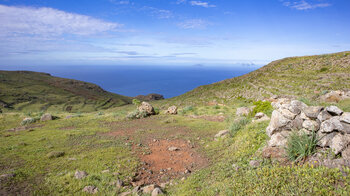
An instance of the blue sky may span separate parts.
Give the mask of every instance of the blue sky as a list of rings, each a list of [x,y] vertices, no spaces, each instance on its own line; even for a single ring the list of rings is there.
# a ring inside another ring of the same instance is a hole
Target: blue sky
[[[239,63],[249,63],[262,64],[285,57],[336,52],[350,50],[350,0],[344,0],[206,0],[200,1],[182,0],[28,0],[0,0],[0,65],[48,65],[192,65],[197,64],[220,65],[233,65]]]

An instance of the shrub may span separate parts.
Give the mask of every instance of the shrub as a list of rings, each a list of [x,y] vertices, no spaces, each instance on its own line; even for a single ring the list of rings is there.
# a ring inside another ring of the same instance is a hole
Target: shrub
[[[149,115],[145,112],[141,112],[137,110],[136,110],[132,112],[127,115],[127,118],[130,119],[138,119],[147,117]]]
[[[293,132],[288,138],[286,150],[288,158],[293,161],[300,161],[300,160],[305,158],[310,155],[314,154],[316,150],[317,140],[316,134],[314,131],[311,136],[307,136],[309,135],[307,133],[303,133]]]
[[[192,106],[186,106],[186,107],[182,109],[179,113],[181,114],[185,114],[189,112],[194,111],[194,107]]]
[[[265,114],[270,115],[272,114],[273,108],[270,102],[268,101],[262,101],[260,100],[252,103],[256,106],[255,107],[251,113],[250,112],[250,116],[254,116],[258,113],[261,112]]]
[[[137,106],[141,105],[141,101],[137,99],[133,99],[132,102],[133,104]]]
[[[237,123],[237,121],[232,122],[230,126],[229,125],[230,134],[232,137],[242,128],[249,123],[249,119],[245,118],[240,119]]]
[[[154,108],[155,115],[161,114],[160,113],[160,109],[158,108]]]

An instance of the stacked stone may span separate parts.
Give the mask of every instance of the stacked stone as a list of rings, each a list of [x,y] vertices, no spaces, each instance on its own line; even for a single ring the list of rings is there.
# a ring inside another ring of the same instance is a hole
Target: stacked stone
[[[270,123],[266,130],[270,139],[268,143],[268,147],[285,147],[288,139],[289,134],[293,131],[298,131],[302,133],[312,134],[312,132],[316,132],[319,140],[317,145],[320,147],[327,148],[331,148],[335,154],[342,154],[343,158],[350,158],[350,135],[350,113],[344,112],[336,106],[323,107],[319,106],[308,106],[303,102],[296,100],[291,100],[284,98],[282,98],[272,103],[274,110],[272,114]]]

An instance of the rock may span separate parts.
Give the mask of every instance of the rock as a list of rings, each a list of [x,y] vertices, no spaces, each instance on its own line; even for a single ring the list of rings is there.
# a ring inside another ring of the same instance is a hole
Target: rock
[[[273,134],[268,142],[268,146],[273,147],[281,147],[285,146],[288,140],[289,139],[287,139],[290,133],[291,132],[285,131],[281,131],[283,132],[280,132]]]
[[[277,110],[278,109],[289,109],[291,101],[290,99],[284,98],[279,98],[276,102],[272,102],[271,104],[273,107],[273,108]]]
[[[264,117],[266,115],[264,113],[260,112],[258,113],[256,113],[255,118],[255,119],[259,119]]]
[[[350,124],[350,112],[347,112],[343,113],[344,114],[340,117],[340,121],[346,123]]]
[[[319,130],[320,126],[319,123],[313,120],[305,120],[302,125],[302,127],[310,131],[315,131],[315,132]]]
[[[334,136],[332,140],[331,139],[330,147],[336,155],[340,153],[341,151],[345,149],[350,142],[350,136],[348,134],[344,135],[338,133],[338,134]]]
[[[249,115],[249,113],[253,110],[248,107],[239,107],[241,108],[237,108],[236,112],[236,116],[245,116]]]
[[[350,167],[350,161],[343,159],[327,159],[322,161],[321,160],[321,165],[325,167],[332,168],[337,168],[341,169],[345,167]]]
[[[275,110],[272,113],[271,120],[269,125],[266,130],[267,131],[267,135],[270,137],[276,132],[282,130],[283,127],[287,125],[287,124],[291,122],[292,121],[288,119],[282,115],[279,111]]]
[[[293,113],[297,115],[299,115],[302,110],[307,107],[309,107],[306,104],[300,101],[296,100],[292,100],[288,109]]]
[[[319,106],[310,106],[305,108],[304,107],[303,111],[307,117],[311,118],[312,119],[316,119],[319,114],[323,109],[323,107]]]
[[[152,192],[151,196],[157,196],[163,194],[162,190],[159,188],[155,188]]]
[[[350,146],[347,146],[342,152],[342,158],[346,160],[350,161]]]
[[[132,191],[132,193],[138,194],[139,193],[142,191],[140,186],[136,186]]]
[[[286,126],[286,129],[289,130],[299,130],[303,128],[303,119],[300,118],[300,116],[297,116],[294,120],[290,121],[292,122]]]
[[[51,114],[47,113],[43,115],[42,114],[40,121],[49,121],[53,120],[53,118]]]
[[[300,114],[300,118],[303,120],[311,120],[309,117],[308,118],[304,112],[301,112]]]
[[[261,113],[257,113],[254,118],[256,118],[252,121],[255,122],[260,122],[270,120],[270,119],[266,114],[259,112]]]
[[[169,147],[168,150],[171,151],[178,151],[181,150],[177,147]]]
[[[225,137],[229,134],[229,130],[223,130],[219,132],[213,137],[217,138],[221,137],[221,138]]]
[[[341,93],[338,91],[332,91],[320,97],[321,101],[326,102],[333,102],[333,103],[335,102],[336,103],[342,100]]]
[[[31,124],[35,122],[35,119],[33,118],[27,117],[29,118],[24,118],[21,123],[21,125],[26,125]]]
[[[344,112],[336,106],[329,106],[328,108],[327,106],[325,110],[329,112],[331,115],[335,116],[339,116]]]
[[[317,145],[321,147],[329,147],[330,144],[333,138],[333,137],[338,133],[334,132],[327,134],[319,132],[317,133],[318,141]]]
[[[166,112],[167,114],[176,115],[177,113],[177,107],[176,106],[172,106],[168,108]]]
[[[279,109],[278,111],[285,117],[290,120],[293,120],[296,116],[297,115],[293,113],[287,109]]]
[[[157,186],[153,184],[151,185],[146,186],[141,189],[144,194],[148,194],[152,193],[152,192],[156,187],[157,189]]]
[[[321,122],[323,122],[330,119],[332,117],[331,113],[330,115],[327,111],[322,111],[322,113],[321,111],[317,117],[317,119]]]
[[[335,131],[342,131],[344,129],[342,123],[341,125],[340,118],[338,117],[332,117],[332,118],[321,123],[320,130],[323,133],[329,133]]]
[[[84,171],[76,171],[74,175],[76,179],[83,179],[88,176],[88,175],[89,174]]]
[[[344,129],[340,130],[340,131],[345,134],[350,134],[350,124],[341,122],[342,128]]]
[[[83,188],[83,192],[85,192],[91,194],[96,194],[98,192],[98,188],[94,186],[86,186]]]
[[[262,156],[263,158],[274,159],[279,159],[284,158],[285,154],[285,152],[284,148],[277,147],[273,147],[267,146],[262,150]]]
[[[152,105],[147,102],[142,102],[140,106],[138,108],[139,112],[144,112],[149,115],[151,115],[155,114],[154,107],[153,109]]]
[[[249,163],[250,166],[255,168],[260,166],[261,162],[262,161],[256,160],[251,160]]]

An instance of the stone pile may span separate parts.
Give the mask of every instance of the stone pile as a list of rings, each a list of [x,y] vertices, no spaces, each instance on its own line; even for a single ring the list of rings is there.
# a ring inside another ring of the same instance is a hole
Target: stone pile
[[[280,147],[284,148],[286,146],[289,134],[293,131],[298,131],[302,133],[312,134],[312,132],[316,132],[318,140],[318,146],[324,148],[330,148],[336,155],[341,154],[344,159],[350,159],[350,112],[344,112],[336,106],[323,107],[319,106],[308,106],[303,102],[296,100],[292,100],[284,98],[281,98],[271,104],[275,109],[272,114],[270,123],[266,130],[267,134],[270,138],[268,142],[268,147]]]
[[[350,99],[350,91],[332,91],[330,92],[325,94],[320,97],[320,100],[324,102],[338,102],[345,99]]]

